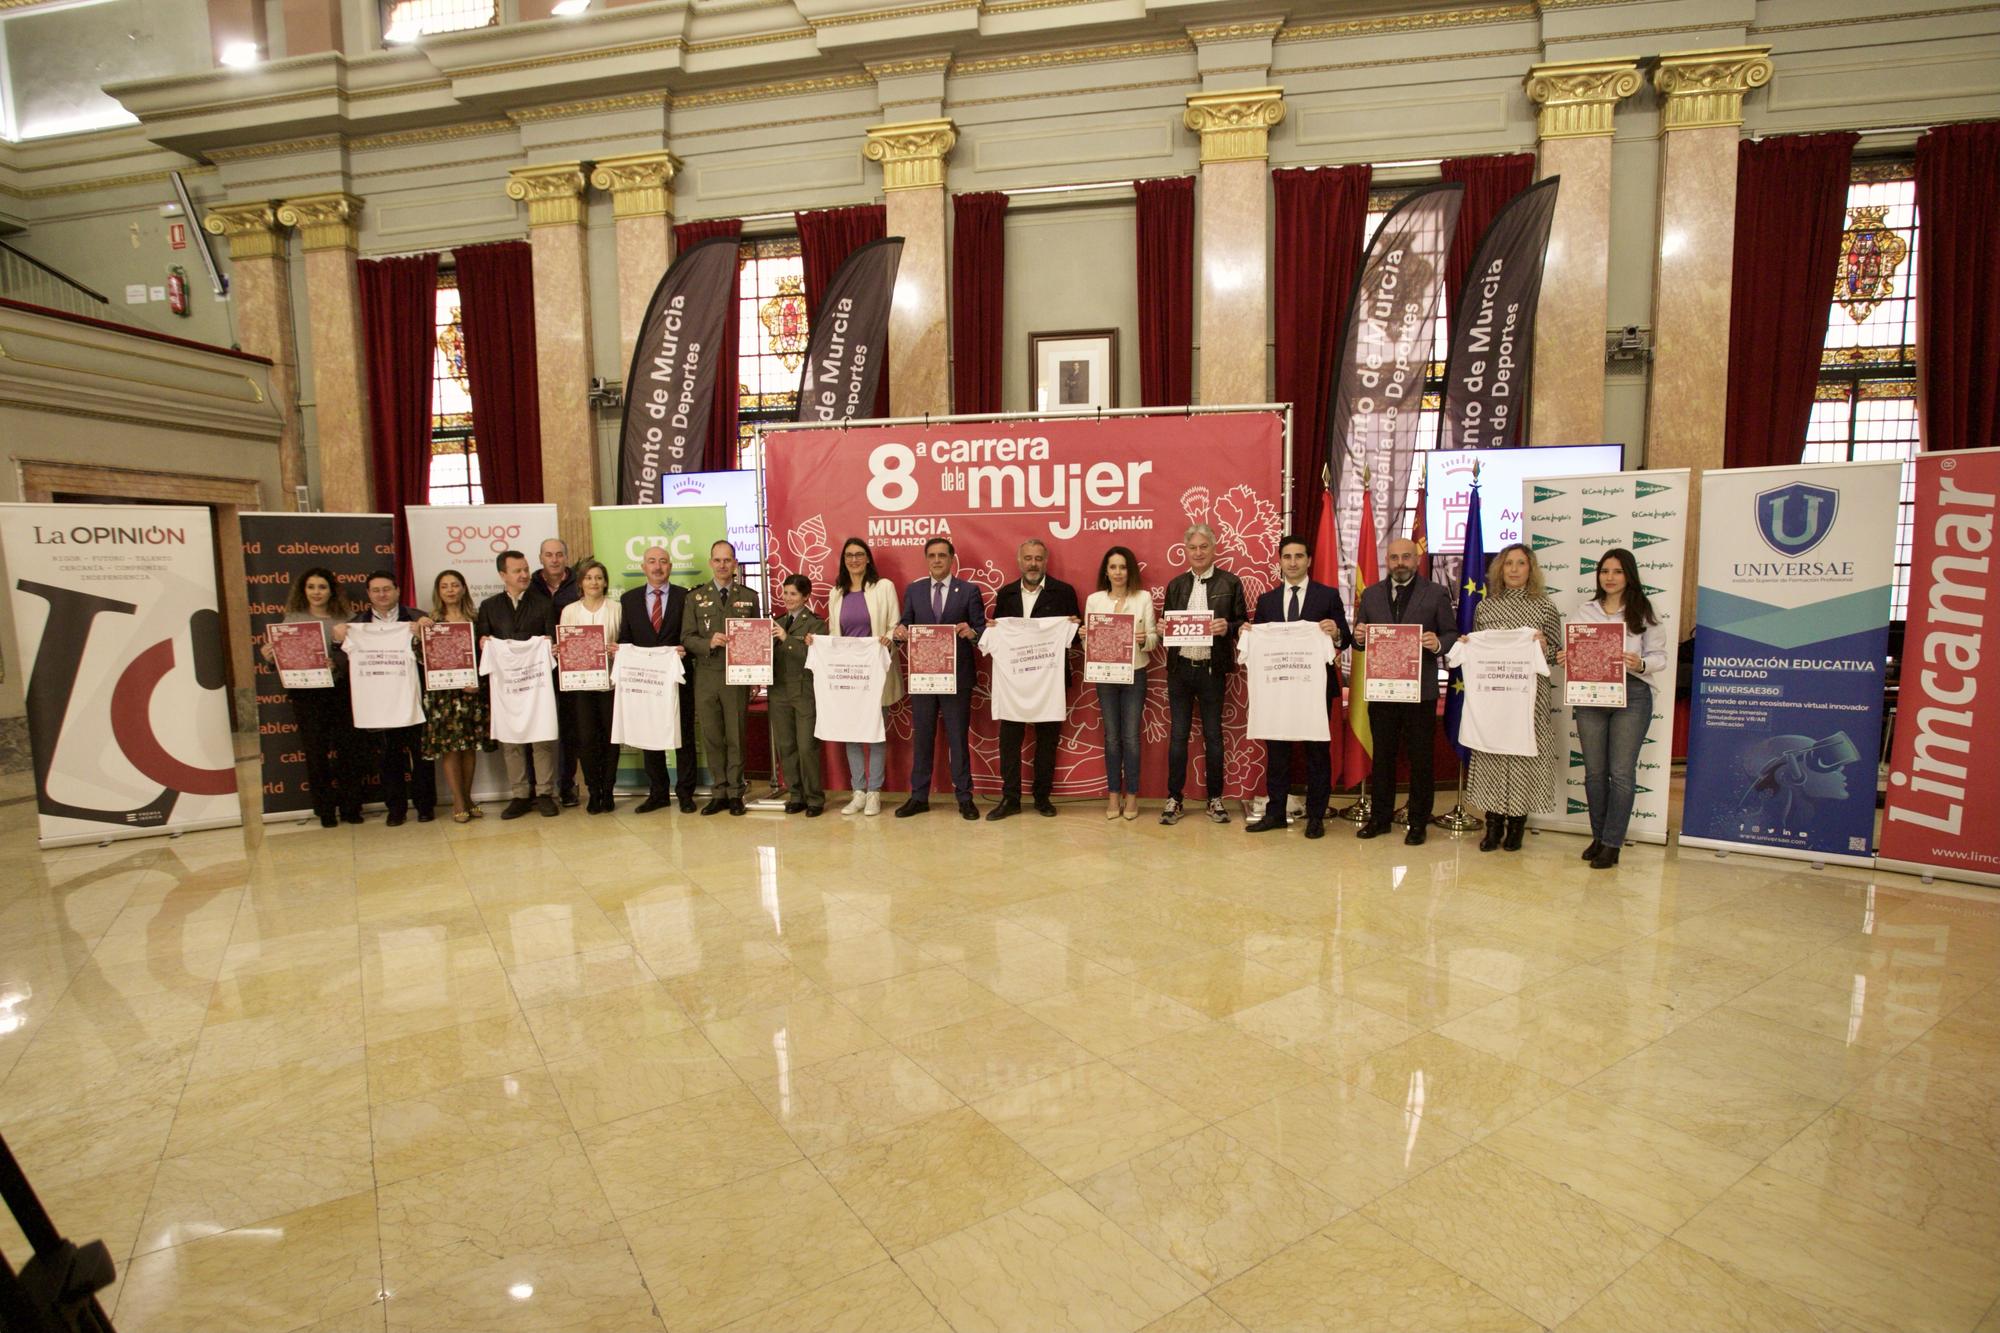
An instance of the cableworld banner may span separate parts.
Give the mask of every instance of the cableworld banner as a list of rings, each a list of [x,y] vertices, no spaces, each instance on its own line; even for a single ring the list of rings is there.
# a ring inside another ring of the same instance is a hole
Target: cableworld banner
[[[234,825],[241,821],[227,704],[228,673],[217,601],[214,542],[207,509],[155,506],[66,504],[0,506],[0,543],[27,680],[26,709],[33,755],[42,847]]]
[[[1131,547],[1157,610],[1167,581],[1188,567],[1182,540],[1189,524],[1204,523],[1215,529],[1219,564],[1240,577],[1251,600],[1274,584],[1286,493],[1286,418],[1280,410],[1249,410],[1200,413],[924,423],[882,427],[777,429],[764,434],[771,587],[785,574],[803,573],[813,581],[815,604],[824,609],[845,538],[857,536],[871,545],[879,573],[901,592],[924,575],[923,546],[931,536],[947,536],[956,546],[956,574],[981,588],[989,617],[999,587],[1018,578],[1016,548],[1030,537],[1048,543],[1050,575],[1074,586],[1080,602],[1095,588],[1099,560],[1112,544]],[[1085,796],[1103,791],[1102,731],[1096,691],[1083,685],[1078,664],[1058,749],[1054,793]],[[1234,798],[1264,790],[1264,747],[1244,741],[1244,689],[1240,671],[1229,684],[1224,713],[1227,793]],[[1169,720],[1163,650],[1154,651],[1142,717],[1144,795],[1163,796]],[[971,756],[975,790],[999,791],[998,725],[991,716],[988,662],[982,656],[972,709]],[[908,697],[889,710],[888,789],[907,785],[912,730]],[[848,784],[842,746],[824,746],[827,786]],[[1187,790],[1203,791],[1201,746],[1194,744]],[[941,727],[936,773],[949,773]]]

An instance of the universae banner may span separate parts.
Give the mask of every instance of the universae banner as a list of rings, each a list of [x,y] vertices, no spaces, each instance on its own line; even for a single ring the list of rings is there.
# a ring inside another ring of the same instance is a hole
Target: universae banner
[[[1016,548],[1031,537],[1048,544],[1049,573],[1088,595],[1107,546],[1127,545],[1138,558],[1143,586],[1159,606],[1167,582],[1187,567],[1183,538],[1188,525],[1205,523],[1216,532],[1217,563],[1238,575],[1251,599],[1275,584],[1279,540],[1285,530],[1286,418],[1281,410],[1248,410],[918,423],[840,428],[784,427],[763,434],[770,540],[765,567],[772,587],[786,574],[804,574],[813,582],[813,604],[824,611],[844,540],[852,535],[870,543],[878,571],[901,593],[924,575],[923,546],[933,536],[948,536],[956,546],[956,574],[981,588],[990,614],[999,587],[1018,578]],[[1102,729],[1095,690],[1081,685],[1078,671],[1058,745],[1054,790],[1061,796],[1103,792]],[[1240,796],[1264,791],[1263,747],[1244,740],[1245,699],[1240,671],[1228,683],[1224,709],[1227,795]],[[1150,663],[1142,716],[1144,794],[1163,794],[1169,721],[1163,649]],[[976,790],[999,791],[998,730],[989,702],[990,662],[981,657],[971,712],[971,760]],[[888,788],[907,787],[912,729],[908,697],[888,712]],[[844,747],[828,745],[823,760],[830,788],[846,784]],[[1197,745],[1189,789],[1205,789]],[[936,774],[947,774],[941,734]]]
[[[1858,865],[1870,864],[1901,463],[1892,461],[1722,470],[1704,474],[1692,713],[1681,841],[1685,845]]]
[[[719,361],[730,301],[735,300],[740,244],[734,237],[715,237],[692,246],[677,257],[655,289],[637,337],[625,387],[625,407],[620,440],[620,503],[657,503],[662,476],[699,467],[717,389]]]
[[[1878,865],[2000,887],[2000,821],[1991,816],[2000,799],[2000,747],[1973,739],[2000,731],[2000,660],[1985,641],[1989,620],[1999,613],[1993,551],[1996,497],[2000,497],[2000,448],[1918,454],[1913,461],[1915,489],[1911,571],[1895,729]]]
[[[1491,222],[1477,249],[1451,325],[1452,340],[1446,364],[1440,449],[1506,448],[1521,443],[1533,349],[1533,335],[1548,241],[1561,177],[1550,177],[1517,194]]]
[[[802,422],[829,423],[873,415],[882,368],[886,359],[889,317],[904,239],[892,237],[865,244],[848,256],[812,315],[810,343],[802,369],[796,420]]]
[[[1688,468],[1528,478],[1521,482],[1522,540],[1531,547],[1544,571],[1547,593],[1566,621],[1596,594],[1596,567],[1606,551],[1620,547],[1634,552],[1643,587],[1659,619],[1668,649],[1665,673],[1648,678],[1654,694],[1652,714],[1636,765],[1634,802],[1627,840],[1660,843],[1667,841],[1672,738],[1690,485]],[[1530,817],[1534,827],[1590,834],[1582,751],[1572,710],[1563,705],[1563,682],[1559,667],[1549,696],[1557,734],[1564,737],[1557,774],[1558,810]]]
[[[141,505],[8,505],[0,505],[0,545],[26,684],[25,703],[36,784],[40,844],[45,847],[235,825],[241,822],[227,700],[228,666],[218,606],[212,524],[207,509]]]
[[[344,597],[357,606],[366,605],[365,580],[371,570],[395,567],[392,516],[385,514],[271,513],[252,512],[239,515],[251,634],[260,642],[267,626],[284,619],[286,602],[294,580],[308,568],[321,567],[331,571]],[[263,810],[266,820],[311,812],[312,802],[304,757],[288,693],[281,687],[275,667],[254,654],[263,778]],[[365,780],[367,803],[379,799],[379,778],[371,773]]]

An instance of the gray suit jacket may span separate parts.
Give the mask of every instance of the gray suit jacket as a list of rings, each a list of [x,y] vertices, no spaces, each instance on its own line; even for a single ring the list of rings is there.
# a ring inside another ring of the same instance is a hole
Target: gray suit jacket
[[[1442,653],[1448,653],[1458,636],[1454,609],[1447,591],[1432,580],[1419,576],[1413,580],[1406,593],[1400,617],[1392,613],[1391,582],[1385,579],[1364,589],[1358,603],[1354,630],[1357,641],[1362,640],[1361,629],[1365,625],[1396,623],[1417,624],[1437,635]],[[1434,703],[1438,694],[1438,654],[1426,649],[1423,660],[1422,697],[1426,703]]]

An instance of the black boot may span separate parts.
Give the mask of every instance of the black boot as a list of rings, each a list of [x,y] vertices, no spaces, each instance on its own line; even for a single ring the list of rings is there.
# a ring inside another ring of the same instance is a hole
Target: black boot
[[[1587,862],[1594,861],[1604,849],[1600,841],[1593,839],[1581,853],[1581,859]]]
[[[1507,816],[1505,820],[1505,834],[1501,845],[1506,851],[1520,851],[1525,830],[1526,815],[1519,816]]]
[[[1616,867],[1619,861],[1620,847],[1603,847],[1590,864],[1593,869],[1603,869]]]
[[[1489,812],[1485,817],[1485,832],[1478,845],[1478,849],[1483,852],[1490,852],[1500,846],[1505,824],[1505,816]]]

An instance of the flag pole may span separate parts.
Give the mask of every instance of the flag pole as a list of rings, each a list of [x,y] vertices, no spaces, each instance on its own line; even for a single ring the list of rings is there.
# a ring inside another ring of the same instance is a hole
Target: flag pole
[[[1455,737],[1453,747],[1457,760],[1454,806],[1448,811],[1432,818],[1432,824],[1455,834],[1462,834],[1484,825],[1484,819],[1476,819],[1466,811],[1463,802],[1465,774],[1470,758],[1465,747],[1456,743]],[[1470,580],[1478,577],[1477,571],[1461,570],[1462,597],[1472,597]],[[1472,505],[1476,508],[1481,502],[1478,488],[1480,464],[1475,457],[1473,475]],[[1478,553],[1474,553],[1468,541],[1466,552],[1468,565],[1474,556],[1484,559],[1483,539]],[[1460,618],[1461,633],[1465,633],[1465,621]],[[1469,522],[1468,533],[1474,530],[1474,525]]]

